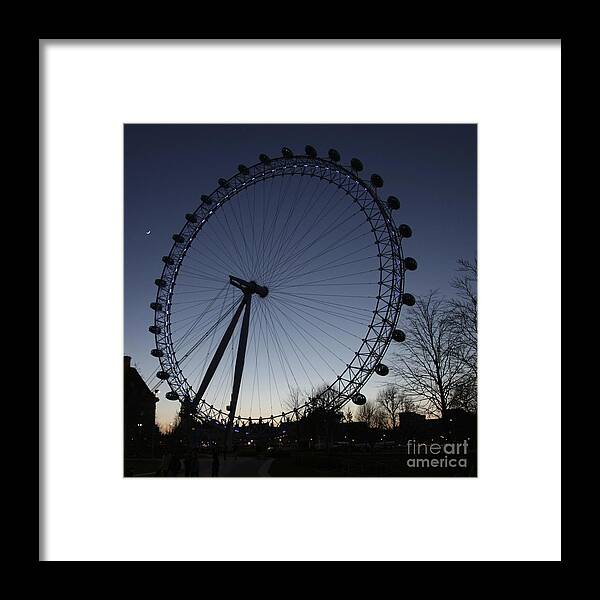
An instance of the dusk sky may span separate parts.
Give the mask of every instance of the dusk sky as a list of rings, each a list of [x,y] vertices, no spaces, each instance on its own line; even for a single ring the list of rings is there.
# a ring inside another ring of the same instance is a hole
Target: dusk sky
[[[271,289],[268,297],[253,299],[249,342],[239,407],[241,416],[280,414],[291,389],[297,388],[304,392],[333,378],[339,367],[348,361],[366,329],[375,291],[373,246],[363,245],[364,224],[351,207],[315,178],[285,177],[243,192],[209,220],[192,245],[178,277],[173,306],[173,340],[180,350],[179,357],[189,354],[184,372],[189,382],[196,388],[229,319],[225,317],[240,299],[240,292],[228,284],[227,275],[254,278]],[[172,238],[199,204],[201,195],[213,192],[220,177],[228,178],[237,172],[237,164],[254,165],[260,152],[276,158],[284,145],[301,155],[309,143],[325,158],[330,147],[339,150],[344,166],[355,156],[364,163],[363,178],[378,172],[385,181],[380,196],[397,195],[402,206],[393,214],[397,224],[408,223],[414,235],[403,242],[404,252],[418,261],[419,269],[406,275],[406,290],[416,296],[435,289],[448,294],[458,258],[476,258],[477,127],[473,125],[125,125],[125,352],[152,388],[158,382],[150,376],[159,369],[158,360],[150,356],[155,337],[147,331],[154,319],[149,304],[157,296],[154,281],[162,272],[161,256],[169,254]],[[230,392],[235,337],[205,399],[224,408]],[[162,425],[171,422],[180,404],[164,399],[169,386],[161,385],[156,417]],[[373,377],[362,391],[368,398],[392,378]],[[217,319],[223,320],[212,336],[202,337]],[[260,258],[265,256],[274,257],[271,265]]]

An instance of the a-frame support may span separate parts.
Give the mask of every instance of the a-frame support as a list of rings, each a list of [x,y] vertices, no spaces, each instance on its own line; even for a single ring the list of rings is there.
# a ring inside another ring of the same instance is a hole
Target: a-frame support
[[[195,412],[217,369],[234,332],[242,312],[244,312],[238,346],[231,399],[225,433],[224,445],[230,451],[232,444],[232,429],[236,411],[245,360],[249,327],[252,295],[256,293],[263,298],[268,295],[268,288],[261,286],[252,281],[250,283],[230,275],[230,283],[241,290],[244,295],[214,354],[192,403],[192,414]]]

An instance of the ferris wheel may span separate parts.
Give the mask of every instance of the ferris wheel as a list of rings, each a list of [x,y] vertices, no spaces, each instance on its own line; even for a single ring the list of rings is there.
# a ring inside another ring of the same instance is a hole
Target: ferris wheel
[[[414,305],[416,299],[404,290],[406,272],[418,268],[415,259],[404,256],[402,242],[413,234],[408,224],[396,224],[392,214],[401,207],[397,197],[380,195],[384,182],[378,174],[362,179],[363,163],[355,158],[343,166],[338,150],[332,149],[322,158],[311,145],[300,155],[285,147],[276,159],[262,153],[254,166],[241,165],[230,178],[220,178],[214,192],[201,196],[197,209],[185,215],[184,227],[172,236],[173,245],[164,257],[162,275],[155,280],[157,296],[150,306],[154,312],[154,323],[148,329],[156,338],[151,354],[161,362],[156,376],[171,387],[165,398],[180,402],[185,411],[199,421],[221,423],[229,432],[234,425],[260,423],[277,424],[302,417],[316,397],[326,400],[327,406],[337,410],[350,402],[360,406],[367,401],[361,390],[372,376],[385,377],[390,370],[382,360],[390,343],[404,341],[405,333],[398,327],[401,307]]]

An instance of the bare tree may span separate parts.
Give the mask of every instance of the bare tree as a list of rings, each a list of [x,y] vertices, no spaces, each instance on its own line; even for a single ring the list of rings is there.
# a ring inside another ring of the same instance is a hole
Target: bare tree
[[[417,412],[417,402],[413,399],[404,393],[400,392],[399,395],[400,409],[400,413],[405,412]]]
[[[451,310],[447,303],[433,292],[418,299],[408,318],[407,337],[398,356],[399,361],[394,370],[401,380],[403,388],[410,396],[424,400],[427,412],[445,418],[447,409],[452,408],[453,390],[464,380],[464,363],[460,358],[459,348],[460,340],[453,322]]]
[[[373,417],[373,428],[378,429],[388,429],[390,422],[387,413],[383,410],[381,406],[375,405],[375,411]]]
[[[477,383],[475,378],[473,378],[471,373],[467,373],[461,382],[456,386],[452,392],[452,399],[450,404],[452,408],[461,408],[470,412],[476,412],[477,408]]]
[[[468,368],[476,374],[477,366],[477,264],[462,259],[458,261],[459,266],[457,270],[458,274],[452,282],[452,286],[458,291],[457,296],[451,300],[454,324],[461,341],[460,348],[461,352],[460,357]]]
[[[375,404],[368,402],[364,404],[359,406],[356,416],[357,421],[361,422],[366,423],[369,428],[373,427],[375,423],[377,408]]]
[[[292,411],[296,411],[304,404],[304,400],[303,395],[299,388],[290,389],[290,393],[285,403],[287,410]]]
[[[453,392],[453,404],[474,412],[477,406],[477,263],[460,259],[458,263],[457,275],[451,284],[458,293],[450,302],[454,331],[459,343],[457,345],[457,356],[464,366],[464,375],[463,380]]]
[[[328,450],[331,442],[334,429],[338,423],[342,420],[343,414],[339,407],[336,405],[337,395],[327,384],[323,384],[313,390],[308,400],[308,404],[304,418],[309,428],[320,438],[324,436]]]
[[[402,409],[402,397],[400,394],[397,386],[393,384],[389,384],[380,390],[377,395],[377,402],[385,419],[387,424],[391,429],[395,429],[398,425],[398,416]]]

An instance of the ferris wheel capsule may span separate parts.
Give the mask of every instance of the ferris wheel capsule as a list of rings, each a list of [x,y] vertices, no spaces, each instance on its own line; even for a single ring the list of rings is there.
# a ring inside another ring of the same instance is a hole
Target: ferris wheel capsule
[[[385,376],[389,374],[389,370],[388,366],[382,363],[380,363],[376,366],[375,371],[376,373],[381,376]]]
[[[159,371],[156,374],[157,379],[166,380],[170,377],[170,374],[168,372],[164,371]]]
[[[410,271],[414,271],[416,270],[418,266],[417,262],[414,258],[410,257],[405,257],[403,262],[404,264],[405,269],[409,270]]]
[[[185,241],[185,237],[179,234],[173,234],[172,238],[174,241],[174,242],[178,244],[186,242]]]
[[[174,260],[172,257],[168,256],[163,256],[161,260],[162,260],[162,262],[168,265],[172,265],[174,264]]]
[[[362,161],[361,161],[357,158],[352,158],[351,161],[351,167],[356,173],[361,172],[364,168]]]
[[[404,342],[406,338],[406,336],[405,332],[399,329],[395,329],[392,333],[392,339],[397,342]]]
[[[410,238],[412,235],[412,230],[410,226],[406,224],[402,224],[398,227],[398,231],[401,236],[405,238]]]
[[[404,293],[402,296],[402,302],[408,306],[414,306],[416,302],[415,298],[412,294],[408,293]]]
[[[339,162],[341,159],[340,153],[335,149],[334,150],[333,148],[328,151],[328,155],[330,159],[334,162]]]
[[[267,155],[263,153],[259,155],[259,158],[260,162],[266,165],[270,165],[271,164],[271,160],[268,155]]]
[[[159,358],[164,356],[164,352],[162,350],[158,349],[152,349],[150,353],[153,357],[155,357]]]
[[[400,202],[398,198],[394,196],[389,196],[387,200],[387,205],[390,209],[391,210],[396,210],[400,208]]]
[[[179,394],[173,391],[168,391],[165,397],[169,400],[178,400],[179,398]]]
[[[201,202],[206,205],[208,205],[212,204],[212,201],[208,195],[201,195]]]
[[[313,158],[317,158],[317,151],[314,147],[310,145],[306,145],[305,148],[305,152],[308,157]]]
[[[293,158],[294,155],[292,150],[291,149],[287,147],[283,147],[281,153],[282,151],[282,156],[285,158]]]
[[[382,177],[377,174],[372,174],[370,180],[372,185],[376,188],[380,188],[382,187],[384,183]]]
[[[152,333],[156,335],[161,333],[161,331],[162,331],[160,327],[155,325],[151,325],[148,329],[150,333]]]
[[[249,173],[249,169],[246,165],[242,164],[238,165],[238,172],[244,175],[248,175]]]
[[[219,186],[223,187],[223,188],[227,189],[231,186],[230,185],[228,180],[223,178],[219,178],[218,181]]]
[[[364,395],[359,393],[354,396],[353,395],[352,402],[356,405],[361,406],[365,404],[366,404],[367,400],[365,396]]]
[[[166,287],[167,283],[164,279],[162,279],[158,278],[160,279],[155,279],[155,285],[160,288],[162,288]]]
[[[195,214],[191,213],[187,213],[185,216],[186,220],[191,223],[197,223],[197,217]]]
[[[151,302],[150,304],[150,308],[156,311],[160,311],[159,312],[163,310],[163,307],[161,303],[155,302]]]

